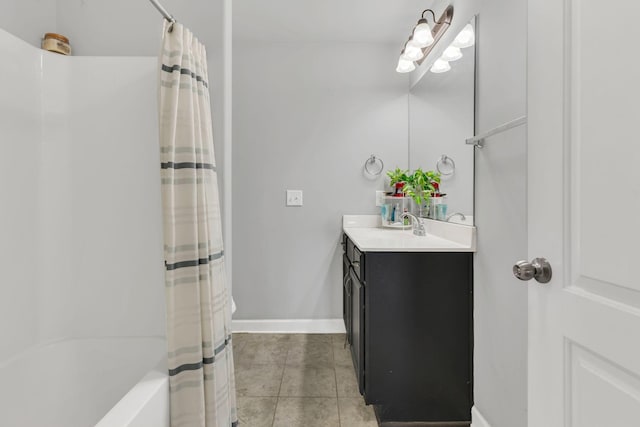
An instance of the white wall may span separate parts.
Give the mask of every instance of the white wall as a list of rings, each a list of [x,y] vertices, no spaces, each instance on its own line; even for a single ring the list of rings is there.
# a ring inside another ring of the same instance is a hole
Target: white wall
[[[71,205],[72,225],[73,295],[82,303],[74,306],[73,336],[163,336],[165,329],[164,308],[165,304],[162,225],[157,115],[156,58],[74,57],[70,71],[69,133],[71,144]]]
[[[163,19],[148,0],[113,0],[109,1],[89,0],[57,0],[57,11],[58,31],[70,38],[74,51],[74,55],[87,56],[157,56],[161,48],[162,28]],[[224,23],[223,0],[210,1],[202,0],[185,1],[173,0],[163,0],[162,3],[179,21],[192,30],[207,48],[212,103],[214,120],[214,140],[219,161],[222,159],[223,94],[223,41]]]
[[[90,0],[3,0],[0,16],[0,28],[36,46],[40,46],[40,41],[44,32],[58,32],[70,38],[74,56],[157,56],[160,49],[162,30],[162,17],[147,0],[112,0],[108,1]],[[224,0],[207,1],[199,0],[186,2],[177,0],[163,0],[162,4],[181,22],[188,26],[207,47],[214,130],[214,144],[219,166],[219,176],[224,177],[223,165],[224,149],[223,139],[224,131],[224,89],[223,44],[225,27],[224,12]]]
[[[0,266],[3,272],[0,282],[0,290],[3,296],[0,301],[0,363],[37,342],[41,320],[35,307],[39,288],[37,264],[43,255],[40,250],[38,238],[39,186],[38,166],[42,153],[42,145],[40,140],[41,122],[40,114],[41,100],[40,57],[33,49],[25,49],[26,44],[0,30],[0,48],[5,66],[0,68],[0,147],[3,153],[4,164],[0,171],[0,198],[2,206],[0,211]]]
[[[162,28],[163,18],[148,0],[57,0],[58,31],[70,38],[75,55],[88,56],[157,56],[161,48]],[[162,4],[175,18],[193,31],[196,36],[205,44],[207,50],[214,136],[214,146],[217,161],[221,199],[225,196],[224,191],[225,166],[224,161],[224,149],[225,115],[232,113],[225,110],[224,87],[230,76],[225,74],[224,60],[224,33],[230,23],[225,20],[225,7],[229,6],[231,0],[193,0],[189,1],[171,0],[162,0]],[[223,222],[228,221],[223,211]]]
[[[0,69],[0,90],[4,95],[0,100],[1,149],[9,161],[0,171],[0,196],[4,203],[0,215],[0,258],[5,272],[0,284],[0,291],[9,297],[0,299],[0,364],[32,347],[63,338],[95,336],[156,336],[164,334],[164,299],[160,195],[155,104],[155,58],[84,58],[64,57],[39,50],[0,30],[0,50],[9,65]]]
[[[365,160],[372,154],[383,158],[386,168],[407,167],[407,77],[396,73],[392,65],[397,55],[397,47],[376,44],[322,43],[266,43],[246,44],[234,43],[234,116],[233,197],[234,294],[238,307],[235,319],[324,319],[341,317],[341,215],[349,213],[375,214],[375,190],[384,188],[384,178],[373,181],[364,178],[362,171]],[[285,189],[304,189],[304,206],[300,208],[285,207]]]
[[[43,56],[42,131],[42,153],[38,169],[40,180],[40,245],[44,254],[39,269],[41,287],[37,296],[40,303],[38,314],[44,317],[41,334],[43,342],[63,337],[164,335],[164,294],[163,289],[161,217],[157,139],[157,116],[155,108],[156,58],[76,57],[68,58],[44,52]]]
[[[92,0],[3,0],[0,10],[0,28],[38,47],[44,32],[58,32],[70,38],[74,56],[157,56],[160,49],[163,19],[148,0],[112,0],[108,1]],[[195,0],[187,2],[176,0],[163,0],[162,4],[181,22],[188,26],[207,47],[214,134],[214,143],[220,179],[221,197],[224,197],[224,179],[225,115],[230,115],[231,111],[225,111],[225,85],[230,85],[230,70],[225,71],[223,60],[225,31],[229,31],[230,19],[225,19],[225,8],[230,9],[230,0]],[[230,146],[230,134],[225,138]]]
[[[478,251],[474,263],[475,275],[475,407],[486,419],[491,427],[523,427],[527,425],[527,286],[513,277],[511,271],[513,263],[527,257],[526,188],[526,133],[524,126],[487,139],[486,147],[476,151],[476,224],[478,231]],[[478,23],[478,68],[476,132],[481,133],[526,114],[526,0],[482,0]]]
[[[77,264],[73,258],[74,221],[72,184],[74,164],[73,159],[73,144],[70,133],[71,73],[72,61],[54,54],[27,48],[42,58],[41,92],[42,106],[39,112],[42,122],[40,140],[42,148],[38,161],[40,214],[39,219],[39,248],[42,254],[37,268],[39,288],[37,294],[36,315],[41,318],[40,341],[45,342],[70,337],[76,319],[74,307],[77,301],[73,296],[74,292],[74,269]]]

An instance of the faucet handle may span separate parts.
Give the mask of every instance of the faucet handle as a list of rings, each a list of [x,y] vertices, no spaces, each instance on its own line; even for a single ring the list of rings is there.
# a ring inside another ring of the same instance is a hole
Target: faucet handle
[[[459,212],[455,212],[447,216],[445,220],[446,222],[450,222],[451,219],[456,216],[460,216],[460,218],[462,221],[466,221],[466,217],[463,213]]]
[[[411,218],[413,233],[415,235],[420,236],[424,236],[427,234],[426,233],[422,219],[417,217],[414,215],[408,212],[403,212],[401,216],[401,218],[403,218],[407,217]]]

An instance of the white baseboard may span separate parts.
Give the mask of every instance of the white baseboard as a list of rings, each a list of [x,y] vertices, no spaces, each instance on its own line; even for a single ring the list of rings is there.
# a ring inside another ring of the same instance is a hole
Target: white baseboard
[[[491,427],[490,425],[475,406],[473,406],[472,409],[471,413],[472,417],[472,427]]]
[[[278,319],[274,320],[232,320],[232,327],[234,332],[253,333],[345,333],[345,329],[343,319]]]

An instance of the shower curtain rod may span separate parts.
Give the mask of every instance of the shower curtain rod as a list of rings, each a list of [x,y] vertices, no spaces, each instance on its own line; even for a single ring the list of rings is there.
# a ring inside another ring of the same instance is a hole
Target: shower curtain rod
[[[166,20],[172,23],[176,22],[175,18],[160,4],[158,0],[150,0],[150,1],[155,8],[163,15]]]

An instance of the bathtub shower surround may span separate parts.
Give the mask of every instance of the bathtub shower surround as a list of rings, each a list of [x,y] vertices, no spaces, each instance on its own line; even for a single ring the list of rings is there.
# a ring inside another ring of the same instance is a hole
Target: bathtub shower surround
[[[191,32],[178,23],[173,24],[173,31],[168,31],[170,23],[166,23],[163,35],[163,49],[160,57],[159,102],[161,174],[164,223],[167,317],[168,360],[170,383],[171,421],[174,426],[228,427],[237,425],[234,371],[231,341],[231,310],[225,270],[217,176],[213,143],[206,55],[206,49]]]
[[[157,121],[157,57],[85,57],[63,56],[38,49],[0,29],[0,53],[7,66],[0,68],[0,147],[5,163],[0,170],[0,264],[2,268],[0,314],[0,426],[88,427],[100,422],[100,427],[168,426],[168,379],[166,368],[165,320],[162,254],[162,226]]]

